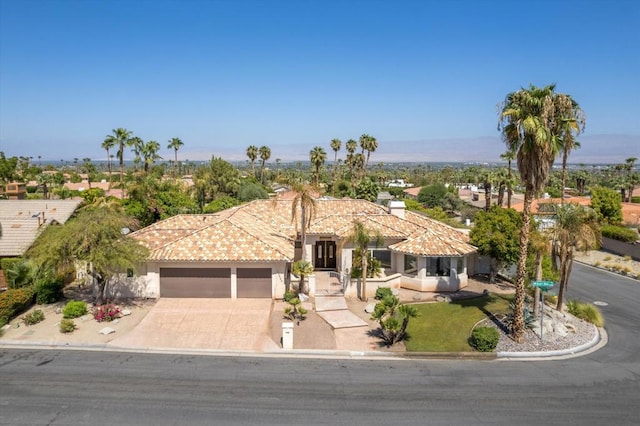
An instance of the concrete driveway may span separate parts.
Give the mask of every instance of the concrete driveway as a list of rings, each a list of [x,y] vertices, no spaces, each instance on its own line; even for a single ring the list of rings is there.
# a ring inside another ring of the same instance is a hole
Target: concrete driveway
[[[128,333],[111,341],[108,345],[118,347],[153,348],[174,348],[257,351],[270,350],[279,347],[270,339],[268,331],[269,319],[272,308],[272,299],[209,299],[161,298],[138,325]]]

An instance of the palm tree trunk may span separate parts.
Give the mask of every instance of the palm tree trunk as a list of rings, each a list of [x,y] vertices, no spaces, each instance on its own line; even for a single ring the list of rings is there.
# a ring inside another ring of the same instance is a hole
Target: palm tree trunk
[[[484,183],[485,197],[485,211],[486,211],[490,210],[491,204],[491,184],[487,182]]]
[[[566,185],[566,172],[567,164],[568,150],[563,150],[562,167],[561,188],[561,204],[564,204],[565,200],[564,199],[564,193]]]
[[[361,272],[362,280],[362,291],[361,300],[365,302],[367,301],[367,291],[366,287],[367,273],[367,258],[368,254],[366,248],[367,247],[364,247],[361,254],[362,258],[361,266],[362,268],[362,274]]]
[[[174,159],[175,157],[174,164],[174,170],[175,176],[177,179],[178,173],[177,166],[178,168],[177,154],[178,150],[176,149],[174,149],[174,155],[175,153]]]
[[[511,331],[514,340],[519,343],[522,343],[524,338],[524,306],[525,290],[526,264],[528,249],[531,205],[533,197],[533,191],[528,188],[525,192],[525,196],[522,215],[522,225],[520,239],[520,250],[517,268],[516,283],[514,305],[514,317]]]

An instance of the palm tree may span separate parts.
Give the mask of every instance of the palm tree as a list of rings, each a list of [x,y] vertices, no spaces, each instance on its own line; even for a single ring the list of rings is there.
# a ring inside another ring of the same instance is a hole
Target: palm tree
[[[140,146],[140,153],[142,156],[144,164],[144,173],[148,174],[149,165],[155,163],[156,160],[162,159],[162,157],[157,154],[160,148],[160,144],[155,141],[150,141]]]
[[[120,173],[120,185],[122,193],[122,197],[124,197],[124,148],[129,145],[132,136],[131,132],[123,128],[118,128],[112,130],[113,135],[107,135],[105,139],[105,143],[111,144],[114,146],[118,146],[117,156],[119,161]]]
[[[176,178],[177,176],[178,163],[177,154],[180,147],[184,145],[180,138],[176,137],[175,137],[171,139],[170,139],[168,144],[167,149],[173,149],[174,151],[174,174]]]
[[[313,273],[314,269],[313,265],[309,262],[305,260],[299,260],[294,262],[292,266],[292,273],[300,278],[298,289],[298,293],[308,294],[309,292],[308,286],[306,284],[305,278]]]
[[[566,177],[567,161],[569,153],[573,150],[580,147],[579,142],[575,140],[575,136],[579,135],[584,129],[586,121],[586,118],[584,113],[578,104],[570,96],[566,95],[570,99],[571,105],[572,113],[565,117],[559,117],[558,122],[558,135],[562,148],[562,156],[561,199],[561,204],[564,204],[564,192],[566,185]]]
[[[331,147],[334,152],[334,160],[332,174],[332,187],[335,186],[335,182],[338,161],[337,160],[338,152],[341,148],[342,144],[342,140],[336,138],[331,140],[330,145]]]
[[[513,192],[512,166],[512,161],[516,158],[516,154],[513,150],[508,150],[501,154],[501,159],[506,160],[508,164],[507,188],[507,207],[511,209],[511,204]]]
[[[518,170],[525,187],[522,227],[520,238],[520,254],[517,267],[514,318],[512,328],[513,338],[518,342],[522,342],[524,335],[524,305],[526,270],[531,210],[531,203],[534,198],[544,187],[554,160],[562,147],[559,139],[557,126],[559,119],[565,119],[573,114],[573,103],[570,96],[555,93],[555,84],[540,88],[531,85],[529,89],[522,89],[508,94],[500,107],[498,128],[501,132],[508,149],[517,153]]]
[[[111,162],[110,149],[114,148],[115,147],[117,143],[116,139],[112,136],[107,136],[103,142],[102,144],[102,148],[106,150],[107,156],[108,167],[109,177],[109,188],[110,190],[111,181],[112,169]]]
[[[628,177],[628,183],[629,185],[627,193],[627,202],[631,202],[631,200],[635,186],[637,183],[638,179],[637,175],[633,172],[634,166],[637,159],[636,157],[630,157],[625,160]]]
[[[134,155],[134,173],[136,173],[138,166],[142,161],[142,150],[145,143],[143,139],[139,137],[135,136],[129,140],[128,144],[131,148]]]
[[[271,151],[269,147],[265,146],[261,146],[259,149],[259,153],[261,161],[261,166],[260,181],[263,185],[264,183],[264,174],[265,162],[269,159],[271,155]]]
[[[376,138],[367,134],[362,134],[359,140],[363,156],[365,151],[367,152],[366,159],[364,163],[362,171],[363,175],[365,174],[369,162],[370,154],[376,150],[378,145]]]
[[[250,161],[252,170],[252,174],[255,178],[255,162],[258,156],[259,150],[258,152],[258,148],[254,145],[250,145],[246,150],[246,154]]]
[[[301,259],[306,262],[306,233],[316,212],[316,204],[312,188],[308,185],[300,183],[293,184],[292,190],[295,194],[292,203],[291,220],[295,225],[297,234],[298,230],[298,223],[300,226],[299,230],[302,249]]]
[[[354,187],[354,172],[355,160],[354,155],[357,148],[357,143],[354,139],[349,139],[345,145],[347,152],[346,162],[349,167],[350,173],[351,186]]]
[[[495,179],[495,174],[493,170],[489,169],[485,169],[482,173],[481,179],[482,179],[485,196],[485,211],[489,211],[491,207],[492,190],[493,182]]]
[[[316,187],[318,186],[319,182],[319,177],[320,169],[324,163],[327,155],[323,148],[319,146],[315,146],[310,152],[310,161],[314,168],[315,169],[314,174],[315,175],[314,179]]]
[[[553,242],[560,264],[560,278],[557,304],[556,309],[562,311],[563,299],[571,271],[574,255],[576,249],[586,251],[592,248],[598,244],[600,240],[600,231],[595,211],[590,208],[575,204],[569,204],[559,205],[555,210],[555,223],[553,229]]]
[[[358,220],[354,220],[351,232],[342,240],[340,245],[353,244],[360,253],[361,263],[361,277],[362,281],[361,292],[361,300],[366,301],[367,299],[366,283],[368,270],[368,247],[372,240],[377,247],[383,243],[383,237],[379,232],[371,230],[364,225],[364,223]]]

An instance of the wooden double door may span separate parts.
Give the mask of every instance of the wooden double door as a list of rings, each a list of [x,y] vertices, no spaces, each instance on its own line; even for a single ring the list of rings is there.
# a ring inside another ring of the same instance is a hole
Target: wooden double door
[[[336,243],[333,241],[316,241],[314,248],[314,265],[315,269],[336,269]]]

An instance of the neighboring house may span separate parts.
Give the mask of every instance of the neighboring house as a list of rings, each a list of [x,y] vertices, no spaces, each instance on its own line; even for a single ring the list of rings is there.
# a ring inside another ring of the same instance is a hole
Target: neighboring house
[[[413,188],[404,189],[403,192],[404,193],[406,198],[413,199],[417,199],[417,198],[422,187],[411,187]]]
[[[403,180],[405,179],[396,179],[389,181],[386,185],[391,188],[395,187],[402,188],[409,188],[415,186],[411,183],[408,183]]]
[[[562,198],[540,198],[532,201],[531,206],[531,211],[533,216],[540,225],[541,229],[546,229],[551,227],[555,224],[554,213],[554,206],[558,206],[562,204]],[[591,197],[565,197],[564,202],[590,207],[591,203]],[[522,212],[524,206],[524,202],[518,202],[517,204],[513,204],[512,208],[519,212]]]
[[[301,243],[292,218],[292,198],[286,197],[269,200],[258,200],[214,214],[180,215],[156,223],[130,234],[151,250],[148,261],[138,274],[142,276],[112,286],[114,296],[169,297],[213,297],[236,298],[250,297],[281,298],[292,280],[291,264],[301,256]],[[469,259],[477,250],[468,243],[468,235],[420,214],[406,210],[403,201],[392,201],[388,208],[363,200],[317,198],[316,212],[307,231],[306,254],[316,271],[334,271],[345,274],[352,270],[353,247],[344,243],[356,220],[361,221],[370,230],[379,232],[385,239],[380,247],[370,246],[370,250],[384,267],[384,277],[368,286],[368,295],[373,296],[377,285],[409,288],[424,291],[456,291],[467,285]],[[309,282],[312,295],[315,291],[315,281],[312,275]]]
[[[80,204],[81,200],[0,200],[0,222],[2,226],[2,235],[0,239],[0,257],[20,257],[31,246],[43,228],[52,223],[65,223]]]

